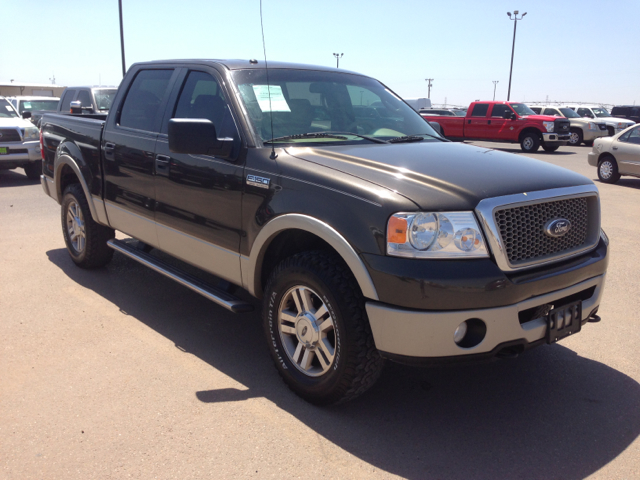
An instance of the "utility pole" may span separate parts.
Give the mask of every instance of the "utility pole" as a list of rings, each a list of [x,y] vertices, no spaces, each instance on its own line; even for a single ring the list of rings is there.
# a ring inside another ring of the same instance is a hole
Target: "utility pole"
[[[121,46],[122,68],[123,76],[124,78],[126,72],[125,55],[124,38],[123,31],[123,27],[122,4],[122,0],[118,0],[119,8],[120,33],[121,41]]]
[[[429,78],[424,80],[428,82],[428,96],[429,100],[431,98],[430,93],[431,88],[432,84],[433,78]]]
[[[493,100],[495,101],[496,90],[497,84],[500,82],[496,80],[497,81],[492,81],[494,85],[494,91]]]
[[[511,18],[511,12],[507,12],[507,14],[511,20],[514,20],[514,30],[512,48],[511,63],[509,79],[508,94],[507,102],[510,100],[510,94],[512,74],[513,63],[514,55],[515,43],[517,23],[518,20],[522,20],[527,13],[527,12],[523,13],[519,19],[518,19],[517,15],[519,14],[519,10],[514,10],[514,16],[515,17]]]
[[[49,78],[49,79],[54,86],[55,84],[55,76],[56,75],[52,74],[52,78]],[[12,81],[13,83],[13,80]]]
[[[337,53],[333,53],[334,57],[336,57],[336,63],[337,61],[336,68],[339,68],[339,59],[345,54],[341,53],[339,54]]]

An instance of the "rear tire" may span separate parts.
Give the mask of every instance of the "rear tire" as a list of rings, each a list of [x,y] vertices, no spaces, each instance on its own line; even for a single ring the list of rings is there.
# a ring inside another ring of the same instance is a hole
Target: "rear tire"
[[[554,152],[558,150],[559,146],[544,146],[542,147],[544,151],[550,153]]]
[[[611,184],[616,183],[620,179],[620,175],[618,171],[617,161],[611,156],[609,155],[602,158],[598,163],[598,177],[601,182]]]
[[[326,405],[344,402],[359,396],[373,385],[380,375],[383,361],[375,345],[366,312],[364,298],[356,281],[348,267],[337,255],[319,251],[298,253],[282,261],[271,274],[265,290],[263,321],[270,352],[280,375],[292,391],[312,404]]]
[[[42,172],[42,160],[24,165],[23,169],[24,169],[26,175],[29,180],[38,180]]]
[[[104,266],[110,261],[113,255],[113,250],[107,246],[107,241],[115,237],[115,230],[99,224],[92,219],[90,209],[82,187],[78,184],[71,184],[65,190],[61,205],[61,217],[63,234],[67,249],[75,264],[82,268],[95,268]]]
[[[537,151],[540,145],[540,139],[537,133],[529,132],[524,134],[520,142],[522,151],[526,153],[533,153]]]
[[[575,128],[571,128],[570,133],[569,145],[574,146],[578,146],[582,143],[583,139],[583,133],[581,129]]]

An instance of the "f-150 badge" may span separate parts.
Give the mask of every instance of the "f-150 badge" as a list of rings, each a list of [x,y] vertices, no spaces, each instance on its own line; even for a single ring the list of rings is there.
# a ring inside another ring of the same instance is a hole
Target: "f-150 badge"
[[[253,186],[267,189],[269,188],[270,180],[269,178],[261,177],[253,175],[247,175],[247,184]]]

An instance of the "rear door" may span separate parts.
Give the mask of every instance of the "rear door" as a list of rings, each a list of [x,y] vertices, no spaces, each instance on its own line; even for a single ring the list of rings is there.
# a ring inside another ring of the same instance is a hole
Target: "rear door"
[[[617,160],[619,165],[619,169],[620,173],[627,173],[635,175],[640,175],[640,126],[639,126],[621,136],[618,140],[613,143],[613,153]]]
[[[489,138],[488,120],[487,116],[489,107],[489,103],[476,103],[473,108],[469,116],[465,118],[464,133],[465,138],[469,138],[482,139]]]
[[[158,244],[155,223],[155,185],[153,176],[155,164],[154,152],[165,106],[176,73],[174,68],[142,68],[137,71],[123,98],[116,98],[118,105],[115,115],[109,115],[103,136],[102,145],[105,185],[105,203],[111,226],[157,248]]]
[[[236,284],[241,284],[239,251],[242,228],[241,209],[243,186],[244,158],[240,155],[241,139],[222,80],[216,70],[202,67],[182,71],[171,96],[157,143],[155,156],[156,218],[159,244],[162,250]],[[168,123],[171,118],[209,119],[215,126],[218,138],[235,138],[234,152],[231,159],[205,155],[178,154],[170,151],[168,141]]]

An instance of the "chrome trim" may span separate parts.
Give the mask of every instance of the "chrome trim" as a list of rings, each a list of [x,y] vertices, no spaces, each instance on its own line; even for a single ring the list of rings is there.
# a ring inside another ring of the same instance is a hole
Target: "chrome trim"
[[[600,201],[597,187],[593,184],[587,185],[544,190],[490,198],[480,201],[475,210],[488,243],[498,266],[502,271],[511,272],[553,263],[579,255],[594,248],[598,243],[600,227]],[[595,223],[590,228],[588,242],[586,246],[578,250],[574,250],[564,255],[559,255],[547,260],[539,261],[533,261],[513,266],[508,261],[502,240],[495,224],[494,213],[498,208],[513,208],[518,206],[556,201],[566,199],[581,197],[595,197],[598,207],[589,211],[590,219]],[[592,230],[598,233],[593,234]]]
[[[384,352],[415,357],[437,358],[490,352],[501,343],[522,339],[529,343],[542,339],[546,334],[546,322],[544,318],[537,318],[520,325],[518,312],[553,302],[595,286],[594,294],[582,303],[582,321],[586,320],[590,314],[600,303],[606,276],[604,274],[566,288],[542,295],[514,304],[496,308],[446,311],[430,311],[408,310],[377,302],[367,302],[366,307],[376,348]],[[463,348],[454,342],[454,332],[461,323],[470,318],[479,318],[486,324],[487,330],[485,338],[475,347]]]
[[[191,279],[188,275],[183,275],[176,269],[172,271],[162,265],[161,262],[156,262],[148,255],[131,251],[118,244],[118,240],[110,240],[106,243],[109,247],[133,259],[159,273],[175,281],[221,306],[235,313],[247,312],[253,310],[251,305],[224,292],[217,293],[213,287],[209,287],[196,279]]]
[[[316,235],[331,245],[345,261],[356,279],[365,297],[374,300],[379,300],[375,287],[367,269],[359,256],[345,238],[333,228],[324,222],[315,218],[299,214],[286,214],[275,218],[265,225],[258,234],[252,246],[249,257],[240,256],[243,287],[257,298],[262,298],[261,272],[264,255],[271,241],[276,235],[285,230],[292,229],[303,230]]]

